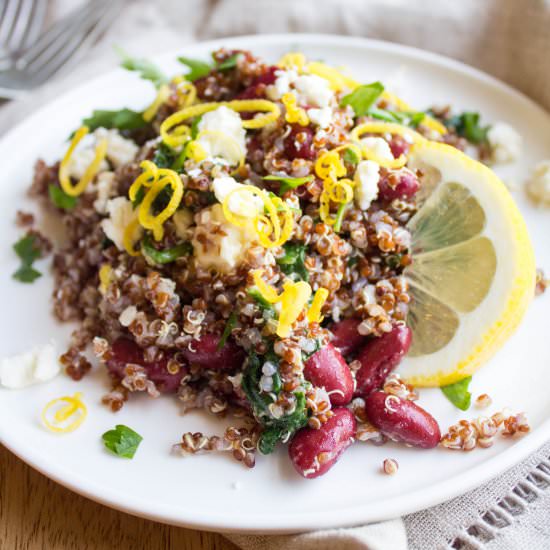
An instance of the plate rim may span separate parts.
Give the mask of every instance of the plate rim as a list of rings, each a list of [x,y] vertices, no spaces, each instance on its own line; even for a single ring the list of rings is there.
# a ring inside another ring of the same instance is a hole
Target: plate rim
[[[547,419],[527,436],[485,461],[442,482],[424,489],[415,490],[403,496],[395,496],[378,503],[356,504],[338,508],[337,512],[318,512],[297,516],[280,514],[276,517],[255,515],[251,520],[243,516],[241,525],[236,526],[220,515],[203,519],[200,514],[187,509],[185,519],[158,504],[135,501],[96,484],[85,477],[77,474],[66,476],[51,461],[44,466],[44,462],[40,463],[40,453],[18,445],[17,438],[9,438],[9,432],[0,425],[0,442],[9,450],[34,469],[63,486],[91,500],[129,514],[163,523],[197,529],[238,533],[257,533],[278,534],[312,530],[330,527],[341,527],[384,520],[421,510],[458,496],[488,481],[522,460],[550,439],[550,419]],[[159,59],[180,54],[187,49],[195,48],[214,49],[223,45],[239,43],[246,48],[251,48],[260,43],[279,45],[296,41],[301,45],[329,44],[366,49],[401,55],[461,73],[490,85],[548,116],[547,111],[526,95],[500,80],[466,64],[439,54],[412,47],[385,41],[356,37],[321,34],[289,33],[235,36],[220,39],[187,43],[178,48],[155,54],[151,59]],[[87,80],[39,108],[30,112],[0,139],[0,151],[21,132],[23,127],[33,118],[58,107],[70,96],[98,81],[111,77],[123,69],[115,68]]]

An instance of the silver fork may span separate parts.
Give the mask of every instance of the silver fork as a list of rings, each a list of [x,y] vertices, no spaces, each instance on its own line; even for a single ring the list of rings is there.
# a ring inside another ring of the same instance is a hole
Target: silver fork
[[[0,97],[9,98],[16,98],[28,92],[44,83],[58,71],[75,62],[97,39],[111,24],[122,7],[124,0],[94,0],[72,12],[60,20],[38,38],[32,46],[16,57],[13,68],[0,72]]]
[[[0,63],[4,64],[9,62],[11,56],[30,46],[36,39],[42,28],[47,8],[47,0],[5,0],[1,9],[0,20]]]

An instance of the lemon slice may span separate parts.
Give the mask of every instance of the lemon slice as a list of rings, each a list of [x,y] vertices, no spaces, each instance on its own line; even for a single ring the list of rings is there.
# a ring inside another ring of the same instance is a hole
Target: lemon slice
[[[504,185],[491,170],[448,145],[424,140],[415,144],[410,156],[409,167],[422,170],[418,211],[408,224],[412,237],[413,264],[404,271],[409,281],[412,300],[408,321],[413,333],[412,347],[399,370],[408,383],[419,386],[439,386],[453,383],[476,371],[503,343],[518,325],[534,293],[535,281],[534,254],[523,218]]]

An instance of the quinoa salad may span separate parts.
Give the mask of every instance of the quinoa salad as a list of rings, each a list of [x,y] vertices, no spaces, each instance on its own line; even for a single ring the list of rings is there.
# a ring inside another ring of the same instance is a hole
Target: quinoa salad
[[[426,198],[429,173],[408,161],[417,141],[451,145],[488,164],[512,159],[521,140],[509,126],[483,126],[477,113],[453,113],[448,106],[418,112],[377,82],[360,84],[344,71],[294,52],[286,55],[272,66],[247,51],[219,49],[208,62],[181,57],[182,74],[169,77],[148,61],[126,57],[122,66],[153,82],[157,98],[143,110],[94,111],[71,136],[64,157],[52,165],[38,159],[29,194],[63,221],[64,244],[52,251],[51,237],[35,228],[33,215],[20,211],[16,222],[27,231],[15,248],[23,263],[15,278],[28,283],[41,275],[31,264],[38,257],[53,253],[53,313],[58,320],[79,323],[59,361],[69,376],[78,381],[92,369],[105,369],[112,383],[102,402],[116,414],[136,392],[178,400],[182,414],[195,408],[235,420],[224,432],[174,434],[175,450],[185,456],[208,452],[225,452],[248,467],[286,443],[295,470],[305,478],[326,474],[348,447],[357,441],[380,445],[389,440],[426,450],[439,446],[460,451],[490,446],[497,434],[509,436],[530,430],[525,415],[498,413],[470,421],[462,420],[442,434],[436,418],[417,404],[418,391],[395,371],[410,350],[418,355],[422,342],[415,342],[418,318],[408,318],[414,298],[406,270],[415,263],[410,221]],[[106,446],[120,456],[132,457],[142,438],[131,429],[121,425],[102,436]],[[46,426],[62,425],[74,412],[81,412],[71,429],[84,420],[86,409],[78,395],[63,398],[61,415],[45,417]],[[447,397],[460,408],[471,397],[464,381],[448,386]],[[397,461],[387,458],[381,469],[390,476],[398,470]],[[486,393],[474,402],[480,410],[492,403]],[[536,286],[541,293],[548,284],[541,272]]]

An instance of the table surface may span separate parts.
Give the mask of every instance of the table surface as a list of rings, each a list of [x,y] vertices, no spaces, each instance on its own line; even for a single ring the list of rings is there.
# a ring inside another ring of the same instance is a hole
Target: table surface
[[[0,548],[7,550],[113,550],[137,550],[142,547],[151,550],[237,550],[235,546],[218,534],[173,527],[134,517],[103,506],[78,495],[59,485],[32,469],[0,444]]]

